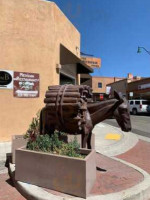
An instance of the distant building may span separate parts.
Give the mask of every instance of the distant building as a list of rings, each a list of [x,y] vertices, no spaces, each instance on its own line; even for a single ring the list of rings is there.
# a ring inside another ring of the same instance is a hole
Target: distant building
[[[110,87],[110,93],[113,97],[114,90],[115,90],[122,93],[124,97],[125,96],[126,98],[127,94],[127,87],[129,82],[131,82],[131,80],[127,78],[125,79],[123,79],[116,82],[107,84],[107,87]]]
[[[133,76],[133,75],[129,73],[127,78],[116,82],[114,83],[107,84],[107,86],[111,87],[111,93],[113,96],[113,91],[116,90],[119,92],[120,92],[126,97],[129,99],[134,99],[132,98],[140,99],[138,98],[150,99],[150,76],[149,78],[145,78],[138,76]]]
[[[95,101],[104,100],[106,98],[107,98],[109,92],[106,90],[110,88],[107,88],[107,85],[111,83],[116,83],[114,82],[119,81],[123,79],[124,78],[114,77],[105,77],[91,76],[87,74],[87,75],[82,74],[81,77],[81,81],[80,81],[83,85],[85,84],[90,86],[91,88],[92,86],[93,92],[93,98]]]
[[[139,80],[132,82],[128,83],[127,92],[128,98],[131,99],[150,99],[150,77],[148,78],[143,78]]]

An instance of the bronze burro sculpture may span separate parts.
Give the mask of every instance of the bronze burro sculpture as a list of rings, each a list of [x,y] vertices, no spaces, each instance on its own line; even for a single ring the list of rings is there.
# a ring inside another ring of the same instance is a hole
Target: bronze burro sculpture
[[[115,91],[114,93],[114,97],[115,98],[100,102],[92,102],[92,91],[90,87],[85,85],[58,85],[54,86],[49,86],[46,92],[44,102],[47,105],[41,110],[40,117],[40,134],[53,134],[55,129],[74,135],[78,134],[82,134],[82,148],[86,148],[86,143],[89,150],[91,147],[91,140],[92,130],[95,125],[100,122],[104,120],[113,116],[115,117],[119,125],[123,131],[130,131],[131,129],[130,115],[127,100],[120,94]]]

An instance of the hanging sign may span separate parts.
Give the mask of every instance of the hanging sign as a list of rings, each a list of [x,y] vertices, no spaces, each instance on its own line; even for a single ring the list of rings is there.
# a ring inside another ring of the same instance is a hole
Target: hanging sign
[[[14,97],[23,98],[34,98],[39,97],[39,74],[35,73],[18,72],[14,72]]]
[[[0,68],[0,89],[13,89],[13,71],[7,70],[1,70]]]
[[[100,68],[101,66],[101,59],[100,58],[85,56],[81,56],[81,59],[84,63],[93,68]]]

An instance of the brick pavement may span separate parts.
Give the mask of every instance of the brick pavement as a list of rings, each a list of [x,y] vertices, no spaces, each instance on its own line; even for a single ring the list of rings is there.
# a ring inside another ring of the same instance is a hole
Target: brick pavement
[[[15,187],[14,188],[10,179],[9,180],[9,176],[6,172],[6,174],[0,174],[0,200],[25,200],[25,198],[17,191]]]
[[[112,193],[121,191],[125,189],[127,189],[137,184],[142,181],[143,181],[143,175],[138,172],[132,168],[127,166],[122,163],[116,161],[112,159],[107,157],[100,154],[97,154],[96,157],[97,166],[108,171],[104,172],[100,171],[97,171],[97,179],[92,190],[90,195],[99,195]],[[70,195],[59,193],[61,192],[52,191],[54,190],[44,189],[48,192],[58,196],[66,197],[70,196]]]
[[[142,141],[144,140],[139,140],[139,141],[135,147],[125,153],[118,156],[117,157],[121,159],[131,163],[141,168],[150,174],[150,142]]]
[[[100,171],[97,171],[97,179],[93,188],[91,192],[91,195],[105,194],[117,192],[131,187],[137,184],[143,180],[143,176],[138,172],[132,168],[131,168],[127,166],[122,163],[118,162],[107,157],[99,154],[98,153],[96,158],[97,162],[97,166],[108,171],[104,172]],[[127,152],[121,155],[117,156],[117,157],[127,161],[138,166],[143,169],[149,173],[150,173],[150,162],[149,158],[150,152],[150,143],[143,141],[139,141],[137,145],[133,148]],[[25,198],[21,196],[19,192],[11,185],[8,174],[0,174],[0,200],[24,200]],[[67,196],[67,195],[59,193],[55,192],[57,191],[48,190],[49,192],[59,196]]]
[[[97,153],[97,166],[103,169],[105,169],[108,171],[104,172],[97,172],[97,179],[95,184],[91,192],[91,194],[107,194],[121,191],[125,189],[127,189],[137,184],[143,180],[143,175],[141,174],[137,171],[132,168],[127,166],[120,162],[118,162],[112,159],[105,156],[99,154],[99,156]]]

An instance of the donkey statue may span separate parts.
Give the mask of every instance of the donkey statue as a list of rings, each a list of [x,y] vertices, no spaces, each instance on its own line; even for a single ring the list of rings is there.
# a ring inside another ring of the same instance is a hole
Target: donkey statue
[[[87,143],[88,149],[91,149],[91,140],[92,130],[95,125],[100,122],[108,118],[113,117],[117,120],[118,124],[122,130],[127,132],[131,130],[130,114],[127,100],[119,93],[114,90],[114,98],[105,101],[99,102],[88,102],[92,95],[89,86],[80,86],[66,85],[64,86],[49,87],[49,91],[46,92],[46,97],[44,101],[47,105],[41,110],[40,119],[40,134],[53,134],[55,129],[74,135],[78,134],[82,134],[82,148],[85,148]]]

